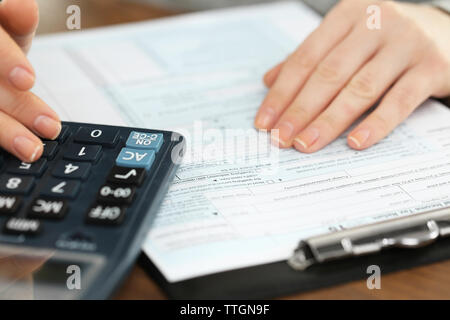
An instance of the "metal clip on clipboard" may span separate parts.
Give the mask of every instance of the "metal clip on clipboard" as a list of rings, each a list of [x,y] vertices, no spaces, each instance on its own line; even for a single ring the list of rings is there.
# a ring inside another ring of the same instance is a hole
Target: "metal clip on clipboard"
[[[295,270],[302,271],[312,265],[340,259],[376,253],[386,248],[396,247],[405,248],[416,248],[428,245],[436,240],[440,237],[445,237],[450,236],[450,208],[445,208],[425,212],[409,216],[399,218],[340,231],[334,233],[317,236],[301,241],[287,263]]]

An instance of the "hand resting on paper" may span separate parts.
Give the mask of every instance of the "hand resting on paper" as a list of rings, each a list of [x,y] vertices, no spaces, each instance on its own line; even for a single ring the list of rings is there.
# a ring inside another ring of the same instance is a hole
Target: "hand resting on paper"
[[[42,141],[37,136],[50,139],[57,137],[61,129],[61,124],[57,114],[39,98],[29,91],[34,85],[35,75],[34,71],[26,56],[31,44],[39,20],[38,7],[35,0],[1,0],[0,5],[0,128],[0,146],[23,161],[28,162],[33,162],[41,156],[43,149]]]
[[[359,117],[381,99],[380,104],[347,135],[347,142],[350,147],[360,150],[370,147],[385,137],[425,100],[430,97],[445,97],[450,95],[450,14],[430,6],[387,1],[361,0],[342,0],[328,13],[319,27],[289,56],[265,75],[264,81],[269,90],[255,118],[255,126],[260,129],[272,130],[272,142],[283,148],[294,147],[301,152],[310,153],[320,150],[334,140],[353,124]],[[379,13],[379,27],[368,21],[373,4]]]

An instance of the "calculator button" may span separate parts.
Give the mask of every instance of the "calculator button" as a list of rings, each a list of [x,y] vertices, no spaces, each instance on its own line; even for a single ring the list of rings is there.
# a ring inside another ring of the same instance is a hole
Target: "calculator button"
[[[102,203],[117,203],[130,204],[134,198],[135,192],[135,188],[130,186],[120,186],[109,184],[104,184],[99,190],[98,197],[98,201]]]
[[[163,134],[159,133],[148,133],[142,132],[132,131],[129,136],[126,142],[126,147],[140,149],[148,149],[155,150],[155,153],[159,151],[163,143]]]
[[[68,207],[66,202],[62,200],[58,200],[42,198],[37,198],[30,205],[28,213],[28,217],[32,218],[43,219],[60,219],[64,217],[67,211]]]
[[[61,178],[74,179],[81,179],[83,180],[88,178],[91,167],[91,164],[87,163],[78,162],[60,161],[56,165],[52,172],[53,176]]]
[[[143,168],[147,170],[151,167],[155,159],[155,151],[153,150],[134,149],[130,148],[122,148],[120,153],[116,160],[116,165],[119,166],[124,167],[139,168]]]
[[[10,160],[7,167],[7,172],[11,173],[20,174],[31,175],[40,176],[43,172],[46,166],[48,160],[40,158],[42,159],[40,159],[33,163],[27,163],[14,159],[15,160]]]
[[[81,183],[77,181],[63,180],[51,178],[43,189],[42,192],[43,195],[48,196],[60,198],[75,198],[80,188]]]
[[[87,215],[86,219],[86,223],[91,224],[116,225],[122,223],[125,213],[125,208],[120,206],[115,206],[96,204],[89,209]]]
[[[97,145],[91,145],[71,144],[64,155],[65,159],[81,161],[86,161],[95,162],[99,157],[100,156],[102,147]]]
[[[12,217],[6,221],[3,231],[8,234],[18,234],[35,235],[40,232],[42,228],[41,224],[38,220]]]
[[[51,159],[55,156],[58,146],[58,142],[54,141],[43,141],[43,145],[44,147],[42,157],[46,158]]]
[[[0,192],[3,192],[17,194],[28,194],[31,190],[34,184],[35,179],[33,177],[25,176],[17,176],[5,174],[0,177]]]
[[[1,195],[0,198],[0,215],[11,215],[15,213],[16,213],[20,206],[21,206],[22,198],[17,196],[13,196]]]
[[[122,184],[126,184],[141,185],[141,184],[145,178],[146,174],[145,169],[139,168],[130,168],[114,166],[109,175],[107,179],[110,182]]]
[[[80,127],[77,132],[74,138],[75,141],[90,144],[95,144],[102,145],[108,147],[114,147],[118,140],[119,134],[119,130],[112,128],[94,128]]]
[[[64,142],[67,137],[69,133],[69,126],[67,125],[62,125],[60,134],[58,136],[55,140],[62,142]]]

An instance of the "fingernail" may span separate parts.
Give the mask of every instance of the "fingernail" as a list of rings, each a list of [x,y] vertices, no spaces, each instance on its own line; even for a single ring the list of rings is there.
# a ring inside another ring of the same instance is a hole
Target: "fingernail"
[[[272,109],[264,109],[266,110],[261,110],[258,114],[255,120],[255,127],[261,129],[268,129],[273,121],[275,114]]]
[[[272,141],[278,144],[278,146],[287,147],[289,146],[292,140],[294,133],[294,125],[291,123],[287,121],[282,121],[277,127],[272,130],[276,134],[271,134]],[[275,131],[278,130],[278,132]]]
[[[367,140],[370,134],[370,131],[366,129],[362,129],[357,131],[350,136],[348,137],[349,141],[353,142],[354,146],[357,148],[361,148],[363,145]]]
[[[320,134],[319,130],[315,128],[308,128],[301,132],[299,136],[295,138],[296,147],[300,148],[301,149],[307,149],[311,147],[317,140],[319,138]]]
[[[24,159],[28,162],[33,162],[36,158],[40,151],[42,147],[41,145],[37,144],[33,141],[28,138],[21,136],[14,138],[14,140],[13,145],[16,152],[20,155],[22,159]]]
[[[36,118],[34,122],[34,128],[35,130],[40,136],[51,139],[55,139],[59,134],[61,130],[61,123],[58,121],[54,120],[54,119],[44,115],[41,115]]]
[[[9,77],[9,79],[12,84],[18,89],[24,91],[31,89],[34,85],[35,77],[31,72],[22,67],[16,67],[10,72]]]

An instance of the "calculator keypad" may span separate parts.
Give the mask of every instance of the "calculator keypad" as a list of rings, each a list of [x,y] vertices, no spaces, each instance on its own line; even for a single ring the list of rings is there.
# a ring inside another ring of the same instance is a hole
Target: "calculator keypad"
[[[96,204],[89,209],[86,219],[86,223],[91,224],[114,225],[121,224],[124,218],[125,214],[125,208],[118,205],[106,205]]]
[[[98,195],[98,201],[104,203],[114,203],[131,204],[135,194],[135,188],[131,186],[122,186],[110,184],[104,184],[100,189]]]
[[[141,185],[144,180],[146,176],[146,170],[142,168],[128,168],[124,167],[114,166],[107,178],[109,182],[120,184],[128,184],[137,185],[137,186]]]
[[[147,170],[151,167],[155,159],[155,150],[147,150],[127,148],[123,148],[120,153],[116,160],[116,165],[118,166],[136,168],[143,168]]]
[[[91,168],[92,167],[90,163],[75,162],[67,161],[59,161],[56,165],[52,172],[53,176],[65,179],[79,179],[84,180],[88,178]]]
[[[83,143],[100,145],[108,147],[112,147],[115,146],[118,140],[119,132],[117,129],[113,128],[105,129],[80,127],[75,136],[74,140],[77,142]]]
[[[28,217],[32,218],[43,219],[62,219],[65,215],[68,209],[67,202],[63,200],[59,200],[44,198],[39,197],[35,199],[31,204],[28,213]]]
[[[101,126],[97,127],[83,126],[74,129],[64,123],[60,135],[54,141],[44,140],[44,151],[41,159],[33,163],[25,163],[0,153],[0,217],[4,217],[3,233],[15,235],[36,235],[46,232],[46,228],[61,223],[73,215],[74,207],[85,206],[79,218],[82,225],[87,224],[94,228],[98,225],[113,226],[121,225],[126,218],[128,208],[133,205],[145,180],[151,174],[154,162],[164,143],[164,134],[132,131],[125,136],[120,135],[120,130],[115,127]],[[92,199],[88,201],[76,202],[83,195],[83,199]],[[102,183],[93,185],[92,181],[97,181],[103,179]],[[114,158],[110,158],[112,149],[115,153]],[[104,152],[108,152],[108,157],[103,157]],[[84,193],[85,188],[90,191]]]
[[[56,141],[43,141],[43,148],[44,146],[42,157],[45,158],[54,159],[52,158],[56,155],[58,148],[58,142]]]
[[[36,235],[40,233],[42,228],[39,220],[34,219],[20,218],[12,217],[6,221],[4,228],[4,233],[9,234],[14,234],[21,235],[19,234],[30,235]]]
[[[35,179],[34,177],[5,174],[0,177],[0,192],[3,193],[18,194],[25,195],[29,193],[32,189],[34,185]]]
[[[0,215],[11,215],[17,212],[17,211],[20,207],[22,202],[22,198],[18,196],[15,196],[11,195],[9,196],[0,196]]]
[[[7,172],[17,174],[21,174],[39,176],[42,174],[47,164],[47,160],[43,158],[40,159],[33,163],[26,163],[15,159],[11,161],[10,162],[7,167]]]
[[[41,193],[46,196],[61,198],[75,198],[82,184],[78,181],[68,180],[63,180],[59,179],[51,178],[44,187]]]
[[[126,142],[126,146],[129,148],[140,149],[140,148],[145,149],[155,150],[157,152],[159,151],[163,143],[163,134],[139,132],[132,131],[129,136]]]
[[[64,158],[69,160],[82,161],[96,162],[99,158],[101,154],[102,147],[97,145],[89,145],[75,144],[71,144],[68,149],[64,155]]]
[[[55,140],[61,143],[63,143],[65,141],[69,134],[69,126],[67,125],[62,125],[61,131],[59,135]]]

